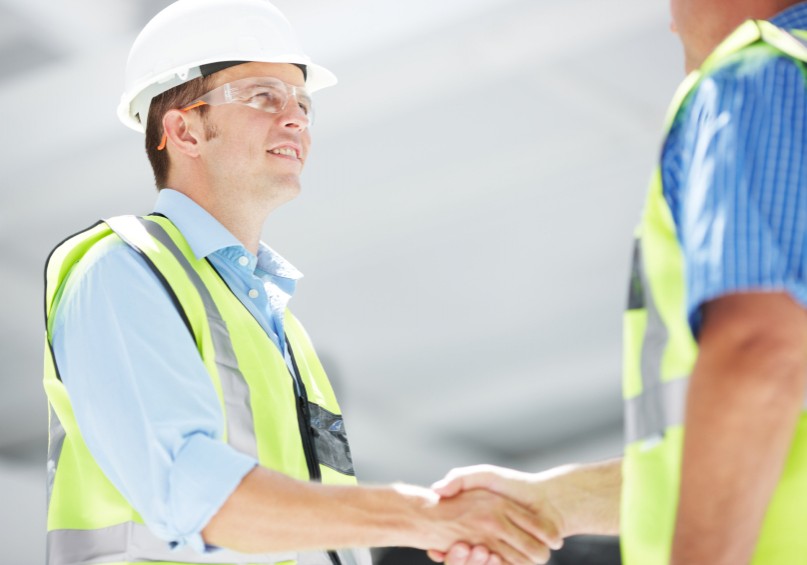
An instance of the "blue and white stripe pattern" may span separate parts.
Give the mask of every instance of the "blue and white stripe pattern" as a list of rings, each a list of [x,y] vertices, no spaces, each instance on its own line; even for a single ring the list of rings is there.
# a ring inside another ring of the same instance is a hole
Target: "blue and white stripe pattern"
[[[765,48],[752,50],[708,76],[690,97],[669,134],[662,152],[662,174],[665,197],[671,209],[683,250],[687,280],[688,316],[696,336],[700,325],[700,306],[714,298],[736,292],[786,290],[803,305],[807,306],[807,168],[804,163],[807,155],[807,75],[803,66],[784,56],[777,56]],[[807,2],[802,2],[773,18],[771,22],[785,29],[807,29]]]

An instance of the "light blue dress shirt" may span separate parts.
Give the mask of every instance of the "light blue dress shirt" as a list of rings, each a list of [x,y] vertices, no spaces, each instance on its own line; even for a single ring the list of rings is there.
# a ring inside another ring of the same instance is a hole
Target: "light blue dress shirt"
[[[194,342],[162,284],[137,254],[119,240],[110,245],[94,247],[71,273],[54,316],[53,347],[57,365],[75,411],[77,422],[88,448],[107,477],[140,514],[150,529],[173,547],[188,545],[200,551],[206,551],[200,532],[257,461],[222,442],[224,423],[218,398]],[[182,232],[197,258],[207,258],[284,354],[283,314],[301,273],[262,242],[256,258],[230,232],[202,208],[181,193],[166,188],[159,193],[154,211],[169,218]]]
[[[803,66],[786,57],[758,51],[753,55],[728,64],[706,78],[691,95],[673,126],[663,148],[662,167],[664,193],[676,224],[685,262],[689,321],[696,336],[701,322],[701,305],[725,294],[753,291],[787,291],[802,305],[807,306],[807,88]],[[802,2],[777,15],[771,22],[785,29],[807,29],[807,2]]]

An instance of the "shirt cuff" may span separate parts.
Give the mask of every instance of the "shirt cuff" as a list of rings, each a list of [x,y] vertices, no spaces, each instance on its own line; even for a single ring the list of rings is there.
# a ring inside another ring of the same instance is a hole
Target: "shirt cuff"
[[[202,538],[201,531],[236,489],[245,475],[257,465],[257,460],[238,451],[221,441],[202,434],[194,434],[188,438],[177,454],[169,477],[170,507],[170,514],[173,518],[171,532],[154,532],[168,540],[172,548],[178,549],[187,545],[200,553],[215,551],[216,547],[205,544]]]

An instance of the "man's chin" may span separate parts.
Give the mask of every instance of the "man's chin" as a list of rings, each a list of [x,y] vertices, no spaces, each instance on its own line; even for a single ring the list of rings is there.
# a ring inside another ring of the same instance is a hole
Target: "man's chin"
[[[301,190],[301,184],[298,176],[292,178],[275,179],[266,189],[265,194],[278,205],[292,200],[300,194]]]

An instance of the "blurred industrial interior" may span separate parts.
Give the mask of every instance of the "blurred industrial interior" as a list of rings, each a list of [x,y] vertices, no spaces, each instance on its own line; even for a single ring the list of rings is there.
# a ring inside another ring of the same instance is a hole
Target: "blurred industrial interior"
[[[533,471],[564,462],[598,460],[621,453],[620,316],[626,294],[630,238],[657,150],[663,113],[682,72],[680,47],[668,30],[667,2],[640,0],[440,0],[275,0],[297,28],[308,53],[338,74],[341,84],[316,96],[317,122],[302,195],[271,218],[263,239],[306,273],[291,306],[304,321],[339,389],[360,480],[370,482],[403,481],[429,485],[452,467],[487,462]],[[4,394],[0,396],[0,535],[4,564],[37,565],[44,561],[46,404],[41,384],[42,334],[42,267],[48,251],[64,237],[108,215],[149,212],[155,195],[141,137],[118,123],[115,116],[127,51],[137,31],[168,0],[0,0],[0,100],[4,202],[0,209],[0,285],[4,290],[0,330]],[[615,539],[571,541],[554,565],[614,564]],[[378,552],[380,564],[417,563],[415,553]]]

